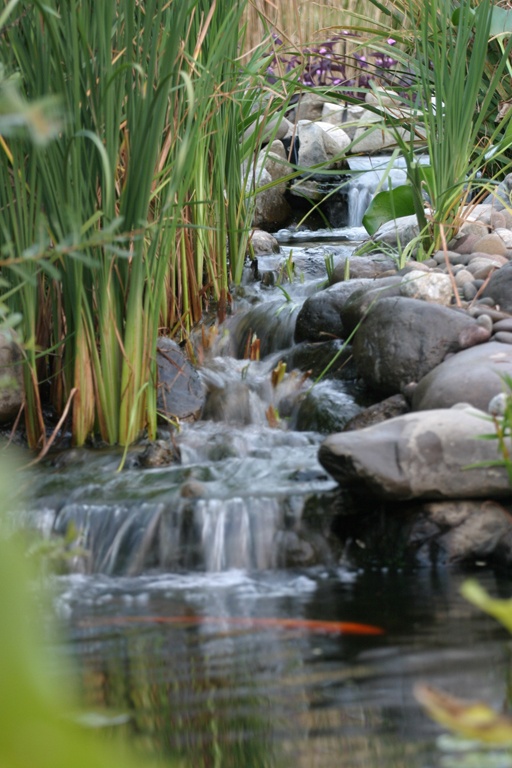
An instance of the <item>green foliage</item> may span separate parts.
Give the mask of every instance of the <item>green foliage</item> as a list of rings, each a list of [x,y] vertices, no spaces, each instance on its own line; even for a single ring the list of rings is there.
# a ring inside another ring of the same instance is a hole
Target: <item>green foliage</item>
[[[362,224],[370,235],[375,234],[381,225],[386,222],[404,216],[415,214],[413,191],[411,185],[401,185],[389,190],[383,190],[375,195],[364,215]]]
[[[481,586],[475,580],[469,579],[464,582],[461,591],[462,595],[470,602],[498,620],[512,635],[512,600],[508,600],[491,598]]]
[[[437,248],[457,230],[464,216],[464,207],[471,191],[479,184],[478,177],[488,164],[488,153],[492,147],[493,161],[502,173],[508,164],[506,154],[512,142],[509,111],[495,122],[499,101],[503,96],[503,73],[510,68],[509,56],[512,49],[512,36],[506,31],[498,39],[490,41],[498,23],[497,10],[490,0],[454,2],[450,0],[436,0],[426,3],[415,0],[394,0],[388,11],[391,23],[398,27],[392,34],[398,44],[390,46],[386,39],[391,30],[373,33],[367,42],[373,49],[396,60],[396,92],[392,109],[384,105],[375,108],[393,134],[406,162],[408,179],[425,249]],[[428,174],[418,163],[417,152],[427,150],[431,170]],[[509,17],[501,16],[500,24],[509,28]],[[431,208],[430,216],[425,214],[425,195]],[[492,54],[497,44],[500,55]],[[383,10],[379,2],[372,3]],[[386,203],[391,210],[392,200]]]
[[[5,768],[80,768],[123,766],[141,766],[141,760],[134,757],[132,749],[118,747],[100,740],[97,732],[80,725],[78,702],[71,689],[72,672],[63,658],[55,659],[49,649],[54,638],[49,631],[52,625],[50,605],[39,584],[26,556],[24,543],[9,531],[5,516],[8,511],[12,512],[10,494],[17,469],[3,456],[0,471],[0,483],[3,490],[0,514],[0,609],[2,616],[0,627],[0,685],[2,692],[0,700],[0,764]]]
[[[25,356],[26,426],[30,445],[44,446],[46,433],[41,404],[41,385],[46,383],[57,416],[71,412],[73,439],[79,445],[94,433],[109,443],[130,444],[145,428],[152,437],[156,429],[156,340],[160,331],[184,334],[200,319],[206,303],[216,302],[221,316],[225,313],[230,281],[240,282],[251,218],[240,170],[243,161],[256,153],[257,137],[239,142],[240,129],[260,108],[265,60],[256,52],[243,68],[239,60],[240,31],[245,0],[186,0],[179,2],[120,0],[104,3],[39,1],[28,4],[10,2],[11,15],[0,37],[0,57],[6,72],[0,92],[0,127],[13,126],[0,141],[0,267],[4,283],[2,316],[17,321]],[[282,105],[277,89],[266,102],[270,115]]]

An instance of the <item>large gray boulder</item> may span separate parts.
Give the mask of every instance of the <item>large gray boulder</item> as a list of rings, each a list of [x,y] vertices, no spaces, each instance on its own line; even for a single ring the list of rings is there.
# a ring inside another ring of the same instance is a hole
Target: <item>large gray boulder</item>
[[[449,408],[463,400],[480,409],[486,410],[491,399],[504,390],[503,374],[512,376],[512,345],[490,342],[467,349],[452,356],[430,371],[419,383],[412,396],[412,409],[416,411],[441,408]]]
[[[401,296],[401,291],[402,275],[392,275],[368,281],[364,284],[359,286],[358,290],[353,293],[342,308],[341,313],[342,322],[349,332],[353,332],[366,315],[371,307],[379,300],[386,297]]]
[[[384,499],[404,500],[415,499],[455,499],[507,497],[512,494],[505,468],[498,466],[482,466],[483,462],[493,462],[500,459],[497,440],[480,439],[483,434],[492,432],[493,426],[486,413],[466,405],[450,409],[441,409],[407,414],[361,430],[334,434],[325,439],[319,450],[319,461],[344,489],[352,489]]]
[[[465,313],[430,302],[404,297],[393,297],[378,300],[368,313],[354,337],[353,352],[359,373],[368,385],[385,395],[399,393],[412,383],[417,382],[443,361],[447,354],[453,353],[488,340],[490,336],[490,330],[481,326],[476,320]]]

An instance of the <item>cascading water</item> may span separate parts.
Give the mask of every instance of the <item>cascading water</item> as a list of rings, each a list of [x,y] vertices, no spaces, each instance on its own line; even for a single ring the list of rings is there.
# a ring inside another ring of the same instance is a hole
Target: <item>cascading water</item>
[[[377,191],[393,189],[407,182],[406,162],[402,156],[380,155],[359,157],[350,155],[347,159],[351,173],[350,181],[348,189],[348,228],[360,227],[365,213]],[[421,164],[428,164],[428,155],[419,155],[416,160]]]
[[[141,457],[145,446],[133,448],[122,472],[115,472],[121,456],[117,453],[85,449],[54,456],[53,465],[37,469],[37,506],[46,508],[46,514],[39,517],[40,527],[61,535],[75,529],[74,555],[68,561],[75,570],[96,573],[135,575],[152,569],[161,571],[191,569],[218,571],[234,568],[263,569],[334,562],[340,554],[340,545],[329,529],[338,511],[335,484],[318,464],[317,453],[321,439],[319,409],[327,406],[332,414],[331,424],[341,424],[360,410],[350,393],[351,379],[335,378],[321,382],[323,406],[319,404],[309,364],[292,371],[292,358],[297,352],[293,337],[296,314],[307,295],[325,278],[325,257],[334,247],[290,248],[297,278],[283,290],[249,281],[241,291],[231,316],[221,328],[205,355],[200,374],[207,394],[201,421],[183,425],[172,434],[163,427],[161,437],[175,460],[163,466],[144,467]],[[273,271],[275,282],[282,284],[283,274],[265,257],[259,263],[261,271]],[[258,338],[261,360],[243,359],[252,338]],[[335,353],[338,342],[325,342],[326,362]]]

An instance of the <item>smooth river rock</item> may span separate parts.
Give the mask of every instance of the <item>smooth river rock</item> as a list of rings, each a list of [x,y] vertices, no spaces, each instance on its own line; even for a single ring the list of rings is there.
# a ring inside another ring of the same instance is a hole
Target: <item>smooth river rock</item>
[[[319,461],[343,488],[386,499],[404,500],[415,499],[455,499],[508,497],[511,493],[506,471],[503,467],[471,466],[479,463],[499,460],[497,441],[480,439],[483,434],[492,432],[493,426],[487,414],[467,406],[410,413],[361,430],[334,434],[324,441],[319,450]]]
[[[481,295],[483,297],[491,298],[496,305],[503,311],[508,313],[512,313],[512,261],[503,266],[491,275],[489,282],[484,288]]]
[[[355,335],[353,343],[353,352],[359,374],[369,386],[385,395],[397,394],[413,382],[417,382],[442,362],[447,355],[486,341],[490,336],[490,331],[478,324],[476,320],[465,313],[430,302],[404,297],[380,298],[370,310]]]
[[[340,314],[342,309],[352,295],[363,287],[373,285],[373,280],[361,278],[361,279],[339,282],[307,298],[297,316],[293,340],[297,343],[304,341],[314,342],[323,341],[334,338],[344,338],[348,335],[345,331]]]
[[[441,408],[449,408],[462,401],[468,402],[475,407],[486,411],[492,398],[504,391],[503,374],[512,375],[512,345],[491,341],[490,342],[464,350],[450,357],[428,373],[418,384],[412,396],[412,410],[417,411]]]

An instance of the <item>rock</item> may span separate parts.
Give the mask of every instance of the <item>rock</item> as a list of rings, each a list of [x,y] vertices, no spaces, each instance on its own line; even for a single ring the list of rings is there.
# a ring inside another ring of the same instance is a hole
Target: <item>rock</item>
[[[431,273],[418,270],[413,270],[408,272],[402,281],[400,288],[401,295],[407,297],[421,300],[434,302],[445,306],[449,306],[451,302],[453,294],[452,283],[449,275],[442,273]]]
[[[390,272],[396,272],[396,263],[394,259],[381,253],[376,253],[363,256],[345,256],[335,265],[332,278],[332,283],[337,283],[345,279],[346,262],[349,262],[349,280],[364,278],[375,278]]]
[[[15,418],[23,402],[24,397],[23,380],[20,349],[9,333],[0,333],[0,423],[6,423]]]
[[[498,306],[500,310],[507,312],[512,314],[512,261],[495,271],[490,278],[489,282],[483,290],[481,294],[482,298],[491,298],[494,304]]]
[[[266,254],[279,253],[280,247],[278,242],[274,236],[267,232],[256,228],[251,234],[250,243],[255,257]]]
[[[338,104],[328,102],[323,104],[321,116],[321,121],[333,125],[341,125],[344,120],[344,116],[346,113],[344,104]]]
[[[446,355],[485,341],[490,337],[490,333],[467,314],[434,303],[402,297],[380,298],[370,310],[355,335],[353,342],[353,352],[359,374],[371,388],[377,390],[385,395],[399,393],[411,382],[417,382],[443,361]]]
[[[506,255],[506,247],[503,241],[499,235],[495,233],[490,233],[484,235],[474,243],[473,250],[476,252],[486,253],[492,255]]]
[[[495,322],[493,326],[495,331],[501,331],[512,332],[512,317],[500,319]]]
[[[294,335],[295,342],[310,341],[308,342],[324,341],[330,338],[344,338],[346,334],[340,315],[340,311],[352,294],[364,285],[370,285],[372,281],[361,279],[336,284],[307,298],[297,316]]]
[[[505,246],[506,251],[504,255],[508,256],[510,259],[510,254],[509,252],[512,247],[512,233],[511,229],[507,228],[495,228],[495,234],[498,235]]]
[[[247,181],[247,193],[251,194],[254,188],[258,189],[274,182],[273,186],[256,194],[252,225],[256,228],[273,229],[291,219],[291,208],[285,197],[287,189],[287,181],[278,182],[289,173],[284,145],[279,141],[275,141],[271,146],[271,151],[264,151],[260,153],[254,172],[249,174]]]
[[[483,203],[475,206],[468,206],[462,215],[467,216],[467,222],[479,222],[491,228],[497,227],[499,228],[512,226],[512,219],[510,213],[505,209],[497,211],[495,206]]]
[[[357,376],[353,363],[350,346],[338,340],[313,343],[303,342],[295,345],[281,358],[287,365],[287,369],[297,369],[314,378],[324,375],[328,372],[329,378],[334,378],[352,380]]]
[[[382,401],[366,408],[349,420],[344,427],[344,431],[362,429],[409,412],[410,408],[404,396],[399,394],[388,397]]]
[[[301,95],[293,113],[289,117],[295,124],[302,120],[307,120],[312,121],[321,119],[324,105],[328,100],[327,98],[312,92],[308,92]]]
[[[319,450],[319,461],[343,488],[387,499],[401,500],[414,499],[444,499],[493,498],[510,496],[510,488],[506,468],[499,466],[481,466],[482,462],[491,462],[500,460],[497,441],[479,439],[489,429],[484,412],[466,406],[450,409],[440,409],[407,414],[361,430],[333,434],[324,441]]]
[[[499,211],[511,206],[512,180],[512,174],[509,173],[500,183],[494,191],[484,200],[484,204],[491,204],[495,210]]]
[[[137,465],[144,468],[153,468],[162,466],[166,466],[179,460],[179,452],[172,440],[156,440],[148,444],[139,456],[137,461]]]
[[[361,122],[364,115],[370,115],[371,113],[363,107],[358,105],[338,104],[326,103],[323,107],[321,121],[332,124],[341,125],[348,136],[352,140],[357,129],[361,126]]]
[[[427,374],[418,384],[412,398],[412,409],[416,411],[441,408],[449,408],[462,400],[482,410],[487,410],[488,404],[493,397],[503,391],[504,387],[502,376],[506,374],[512,376],[512,349],[507,345],[493,341],[464,350],[446,360]]]
[[[158,390],[157,406],[160,413],[167,419],[195,419],[200,416],[205,400],[205,394],[199,374],[191,364],[177,343],[166,337],[159,337],[157,344]]]
[[[249,126],[244,133],[244,140],[251,136],[258,130],[260,144],[264,144],[270,141],[281,140],[293,131],[293,126],[286,118],[274,116],[269,119],[258,119]]]
[[[401,274],[388,277],[383,277],[377,280],[371,280],[371,282],[359,287],[358,290],[354,291],[346,303],[341,309],[341,318],[344,325],[349,333],[355,330],[368,311],[370,307],[382,298],[396,296],[400,296],[400,289],[402,278]]]
[[[399,244],[404,247],[412,240],[419,236],[419,227],[417,221],[416,215],[414,214],[408,216],[400,217],[394,220],[383,223],[373,238],[376,242],[380,242],[395,246]]]
[[[360,412],[361,408],[354,403],[353,397],[347,394],[344,387],[337,382],[328,380],[324,380],[312,387],[301,401],[294,418],[294,428],[300,431],[313,431],[323,434],[327,434],[342,430],[350,419]]]
[[[374,91],[365,93],[365,103],[375,106],[399,106],[402,101],[397,93],[394,91],[378,87]]]
[[[509,565],[512,561],[512,517],[506,508],[492,500],[480,501],[460,500],[456,501],[429,502],[422,505],[422,513],[427,519],[431,527],[430,534],[423,543],[423,547],[429,550],[429,560],[432,555],[432,541],[434,538],[436,549],[441,550],[441,559],[447,563],[479,561],[490,559],[498,564]],[[439,553],[434,559],[439,560]],[[416,523],[416,536],[418,527]],[[411,538],[415,535],[413,530]],[[418,552],[420,559],[422,553]]]
[[[300,143],[299,154],[299,166],[309,168],[315,165],[328,163],[332,167],[339,167],[342,155],[351,141],[342,128],[325,123],[300,120],[297,125],[297,132]]]

